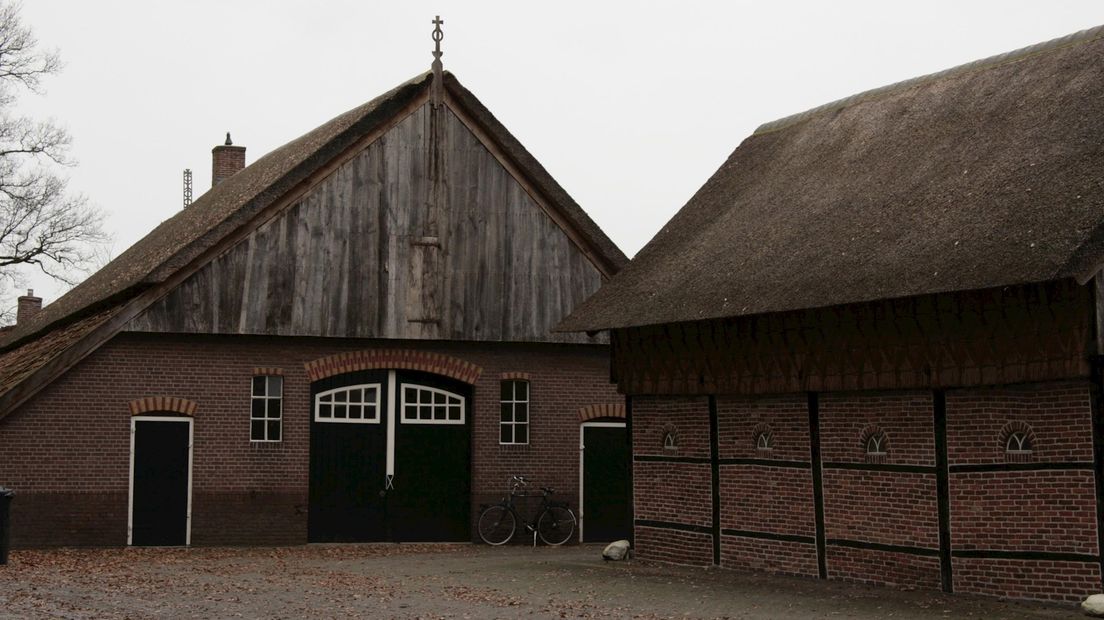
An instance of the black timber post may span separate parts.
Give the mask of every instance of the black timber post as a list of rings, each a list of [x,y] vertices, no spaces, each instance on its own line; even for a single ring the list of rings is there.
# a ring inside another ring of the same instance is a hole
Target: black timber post
[[[1104,356],[1094,354],[1090,359],[1090,401],[1091,415],[1096,506],[1098,550],[1100,558],[1100,572],[1104,586],[1104,401]]]
[[[635,548],[635,505],[633,479],[634,479],[634,454],[633,431],[632,404],[632,399],[631,395],[625,395],[625,424],[627,440],[629,445],[628,458],[629,458],[628,471],[628,504],[630,513],[629,516],[629,528],[628,539],[631,547]]]
[[[942,591],[950,593],[954,592],[950,526],[949,470],[946,417],[946,396],[943,390],[934,390],[932,395],[933,399],[933,422],[935,449],[936,483],[938,514],[939,554]]]
[[[720,516],[721,512],[720,499],[719,456],[719,429],[716,396],[710,395],[708,400],[710,435],[710,455],[712,498],[712,542],[713,564],[720,565],[721,537],[721,531]]]
[[[827,579],[826,543],[822,475],[822,464],[819,427],[819,394],[815,392],[808,392],[809,433],[812,483],[815,514],[815,537],[819,578]]]

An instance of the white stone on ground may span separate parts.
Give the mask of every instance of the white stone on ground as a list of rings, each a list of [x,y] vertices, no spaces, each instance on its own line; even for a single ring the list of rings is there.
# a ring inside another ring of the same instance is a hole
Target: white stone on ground
[[[1085,599],[1081,604],[1081,607],[1085,614],[1094,617],[1100,617],[1104,618],[1104,594],[1093,594]]]
[[[626,540],[620,540],[609,544],[605,548],[602,554],[603,560],[612,560],[617,561],[626,559],[630,548],[630,543]]]

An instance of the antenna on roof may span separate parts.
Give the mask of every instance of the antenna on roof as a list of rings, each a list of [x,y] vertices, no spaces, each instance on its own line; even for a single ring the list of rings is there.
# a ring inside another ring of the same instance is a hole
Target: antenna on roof
[[[191,169],[185,169],[183,172],[183,207],[186,208],[191,204],[193,195],[192,190],[192,173]]]
[[[434,108],[440,105],[442,99],[441,95],[442,91],[443,67],[441,59],[443,55],[440,44],[443,38],[443,32],[441,28],[444,22],[438,14],[432,22],[436,26],[431,36],[435,43],[435,49],[432,53],[434,57],[431,67],[433,75],[432,95]]]

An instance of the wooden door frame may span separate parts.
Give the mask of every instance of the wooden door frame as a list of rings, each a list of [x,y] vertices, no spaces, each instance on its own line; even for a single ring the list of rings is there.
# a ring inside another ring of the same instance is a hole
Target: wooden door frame
[[[583,544],[584,540],[585,508],[584,503],[585,496],[584,489],[585,445],[584,441],[585,431],[586,427],[626,428],[626,422],[622,421],[618,422],[604,421],[587,421],[580,424],[579,437],[579,483],[578,524],[579,536],[578,541]]]
[[[185,524],[185,546],[190,546],[191,540],[192,494],[194,464],[193,459],[194,431],[194,419],[186,416],[162,416],[141,415],[131,416],[130,431],[130,452],[128,498],[127,546],[133,546],[134,463],[135,459],[135,448],[136,426],[138,422],[186,422],[188,426],[188,465],[187,488],[187,504]]]

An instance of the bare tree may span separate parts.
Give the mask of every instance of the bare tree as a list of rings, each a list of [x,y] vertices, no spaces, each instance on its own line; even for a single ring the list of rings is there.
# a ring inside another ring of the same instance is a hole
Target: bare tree
[[[19,4],[8,0],[0,0],[0,293],[23,284],[22,268],[36,268],[56,280],[72,285],[77,275],[95,261],[98,246],[108,239],[102,228],[103,215],[82,196],[69,194],[63,168],[75,164],[67,157],[71,139],[66,130],[51,120],[38,120],[15,114],[13,108],[20,91],[40,92],[42,78],[60,71],[60,62],[57,51],[41,51],[32,30],[21,22]]]

